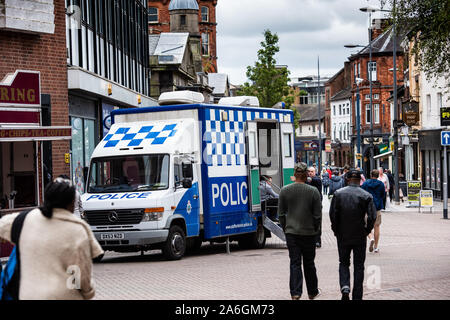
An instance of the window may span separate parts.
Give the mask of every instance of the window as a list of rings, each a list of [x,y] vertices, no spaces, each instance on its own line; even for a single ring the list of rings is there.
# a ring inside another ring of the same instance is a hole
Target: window
[[[375,124],[379,124],[380,122],[380,109],[379,104],[373,104],[374,110],[374,122]]]
[[[202,33],[202,55],[209,55],[209,34],[207,33]]]
[[[366,109],[366,124],[370,124],[371,123],[371,119],[370,104],[367,104],[365,105]]]
[[[312,127],[312,132],[315,133],[316,131],[316,127],[314,124]]]
[[[283,135],[284,146],[285,156],[287,158],[292,157],[292,146],[291,137],[291,133],[288,133]]]
[[[185,26],[186,24],[186,15],[181,15],[180,18],[180,24],[181,26]]]
[[[357,73],[357,67],[358,67],[355,61],[354,68],[354,80],[356,83]]]
[[[336,116],[336,105],[333,105],[333,115]]]
[[[379,100],[379,94],[374,94],[373,97],[374,100]]]
[[[431,95],[427,95],[426,97],[427,105],[427,111],[430,116],[431,112]]]
[[[360,77],[360,63],[358,63],[358,77]]]
[[[368,80],[375,81],[377,81],[377,63],[372,61],[373,62],[368,62]],[[371,72],[371,80],[369,77],[369,72]]]
[[[437,93],[437,103],[438,109],[439,109],[443,107],[442,100],[442,93]]]
[[[342,115],[342,105],[339,105],[339,115]]]
[[[154,7],[150,7],[148,10],[148,22],[151,23],[157,23],[159,22],[158,9]]]
[[[347,114],[350,114],[350,105],[351,104],[347,103]]]
[[[209,8],[204,6],[202,7],[201,8],[201,21],[204,22],[209,22]]]
[[[370,100],[370,94],[366,94],[365,96],[365,100]]]
[[[299,128],[299,133],[302,134],[302,130],[303,126],[300,125]]]

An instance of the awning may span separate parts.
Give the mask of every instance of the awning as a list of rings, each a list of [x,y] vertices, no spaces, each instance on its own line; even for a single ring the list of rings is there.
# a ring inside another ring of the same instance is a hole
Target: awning
[[[390,151],[388,152],[374,156],[374,159],[384,158],[385,157],[392,156],[392,153],[394,152]]]
[[[0,142],[36,141],[63,140],[71,140],[72,136],[72,128],[69,126],[40,126],[38,127],[0,127]]]

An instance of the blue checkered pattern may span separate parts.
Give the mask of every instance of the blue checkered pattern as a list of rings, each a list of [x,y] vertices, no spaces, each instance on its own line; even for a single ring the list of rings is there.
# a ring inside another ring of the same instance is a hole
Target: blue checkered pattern
[[[282,114],[273,112],[262,112],[234,110],[227,110],[211,109],[206,111],[206,125],[204,137],[206,143],[207,153],[207,157],[206,161],[208,166],[235,166],[246,165],[245,146],[245,124],[247,120],[264,119],[276,119],[279,121],[283,116]],[[227,112],[228,116],[228,121],[220,121],[222,112]],[[290,121],[293,121],[291,114]]]
[[[157,124],[155,125],[141,126],[132,128],[129,126],[119,127],[114,133],[110,133],[104,137],[103,142],[105,143],[103,148],[122,147],[136,147],[147,144],[158,145],[164,144],[167,139],[174,136],[177,132],[176,128],[177,124]]]

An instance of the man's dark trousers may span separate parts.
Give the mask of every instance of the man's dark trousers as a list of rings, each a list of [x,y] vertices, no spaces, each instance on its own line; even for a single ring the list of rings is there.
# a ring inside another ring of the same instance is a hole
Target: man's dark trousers
[[[338,240],[339,266],[339,272],[340,284],[341,290],[346,287],[350,290],[350,255],[353,250],[354,277],[353,275],[354,283],[352,294],[352,300],[362,300],[363,294],[364,266],[366,255],[366,241],[365,239],[359,243],[352,244],[348,243],[344,243]]]
[[[316,295],[317,293],[318,282],[314,260],[315,258],[315,240],[316,236],[303,236],[291,234],[286,234],[286,239],[289,252],[290,262],[290,290],[291,296],[301,296],[302,294],[303,281],[302,264],[302,258],[303,260],[303,267],[308,295]]]

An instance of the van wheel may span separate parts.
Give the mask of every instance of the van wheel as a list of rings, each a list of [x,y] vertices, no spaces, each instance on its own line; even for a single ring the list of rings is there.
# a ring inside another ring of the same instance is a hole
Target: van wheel
[[[266,240],[266,236],[264,228],[262,224],[259,224],[257,229],[254,233],[244,236],[240,239],[239,240],[239,247],[243,248],[244,249],[261,249],[265,247]]]
[[[177,260],[181,259],[184,255],[186,250],[186,241],[185,234],[182,228],[176,225],[170,226],[168,238],[162,249],[164,256],[169,260]]]

